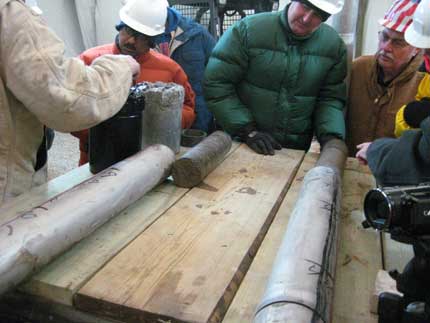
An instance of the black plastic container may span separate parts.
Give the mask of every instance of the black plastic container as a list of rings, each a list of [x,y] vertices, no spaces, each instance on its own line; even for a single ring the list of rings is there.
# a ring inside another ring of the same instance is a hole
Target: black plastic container
[[[144,91],[147,86],[143,82],[131,88],[129,96],[124,106],[116,115],[109,119],[90,129],[89,134],[89,159],[90,171],[94,174],[99,172],[128,157],[140,151],[142,138],[142,112],[145,106],[144,99]]]

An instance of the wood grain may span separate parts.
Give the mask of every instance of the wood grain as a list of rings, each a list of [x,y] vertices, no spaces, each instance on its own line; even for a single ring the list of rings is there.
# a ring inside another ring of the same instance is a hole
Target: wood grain
[[[370,298],[373,293],[375,280],[378,270],[382,268],[381,249],[378,233],[372,229],[363,229],[360,223],[364,220],[363,205],[364,197],[368,190],[374,187],[374,179],[365,167],[359,165],[357,160],[353,158],[348,158],[347,166],[344,172],[340,237],[335,284],[334,309],[333,323],[377,322],[377,317],[370,313]]]
[[[73,170],[42,185],[33,188],[29,191],[15,198],[4,203],[0,209],[0,222],[5,222],[30,209],[37,206],[59,194],[79,184],[93,176],[89,170],[88,163],[82,166]]]
[[[73,296],[104,264],[114,257],[117,253],[155,221],[160,216],[183,196],[189,190],[174,186],[171,179],[169,179],[139,200],[84,240],[77,244],[70,250],[62,255],[20,287],[21,291],[54,302],[71,306],[73,302]],[[79,172],[75,170],[46,184],[53,193],[52,187],[58,188],[54,191],[58,194],[65,190],[80,179],[91,175],[87,164],[79,168]],[[33,190],[27,194],[31,200],[40,200],[44,192]],[[229,155],[239,147],[239,143],[233,143]],[[190,149],[182,147],[178,157]]]
[[[277,253],[278,248],[282,240],[287,227],[290,215],[294,207],[301,188],[303,179],[307,171],[314,166],[318,157],[317,153],[307,153],[279,210],[252,263],[238,291],[223,320],[224,323],[250,322],[253,320],[256,308],[264,293],[267,281],[272,271],[272,266]]]
[[[80,290],[75,299],[76,308],[126,321],[150,321],[160,319],[188,322],[218,322],[222,319],[268,228],[281,203],[303,157],[303,152],[291,150],[277,151],[276,156],[264,156],[256,154],[243,144],[205,179],[204,183],[190,191],[155,223],[113,259]]]
[[[156,188],[91,235],[54,261],[33,277],[21,287],[22,291],[56,302],[72,306],[73,300],[73,295],[107,262],[112,258],[125,246],[148,227],[170,207],[180,199],[188,190],[176,187],[169,181]]]

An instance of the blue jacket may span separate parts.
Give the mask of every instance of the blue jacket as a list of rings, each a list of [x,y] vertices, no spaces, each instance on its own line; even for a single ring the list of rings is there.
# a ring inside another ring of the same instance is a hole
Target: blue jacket
[[[179,20],[170,43],[170,57],[178,63],[183,69],[187,75],[190,83],[196,95],[195,105],[196,119],[191,128],[200,129],[210,133],[213,129],[213,115],[208,111],[203,94],[202,85],[205,68],[212,50],[215,45],[215,40],[209,32],[201,25],[188,18],[178,14]]]

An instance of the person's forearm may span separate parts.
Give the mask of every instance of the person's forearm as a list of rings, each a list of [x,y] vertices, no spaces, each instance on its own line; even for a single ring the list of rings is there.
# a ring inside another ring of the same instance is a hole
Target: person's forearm
[[[125,101],[132,81],[131,69],[125,59],[108,57],[99,59],[92,67],[86,67],[78,58],[64,58],[64,45],[39,17],[35,17],[21,2],[12,1],[0,12],[1,40],[2,45],[0,52],[7,87],[41,122],[54,129],[67,132],[90,127],[116,113]]]

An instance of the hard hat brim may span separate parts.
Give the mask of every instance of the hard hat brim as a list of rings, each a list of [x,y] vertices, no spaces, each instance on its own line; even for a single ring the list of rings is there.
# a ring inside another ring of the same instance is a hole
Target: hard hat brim
[[[127,14],[126,13],[126,8],[124,5],[124,7],[120,9],[119,15],[121,20],[122,21],[128,26],[133,29],[139,32],[148,36],[156,36],[164,33],[165,29],[165,25],[160,25],[159,28],[151,28],[142,24],[137,21],[133,19]]]
[[[325,0],[309,0],[310,3],[318,8],[323,11],[331,15],[337,14],[338,13],[343,9],[344,3],[343,1],[338,1],[338,4],[336,5]]]
[[[430,48],[430,36],[427,36],[417,33],[413,27],[413,25],[412,25],[406,30],[405,35],[405,40],[412,46],[417,48],[424,49]]]

